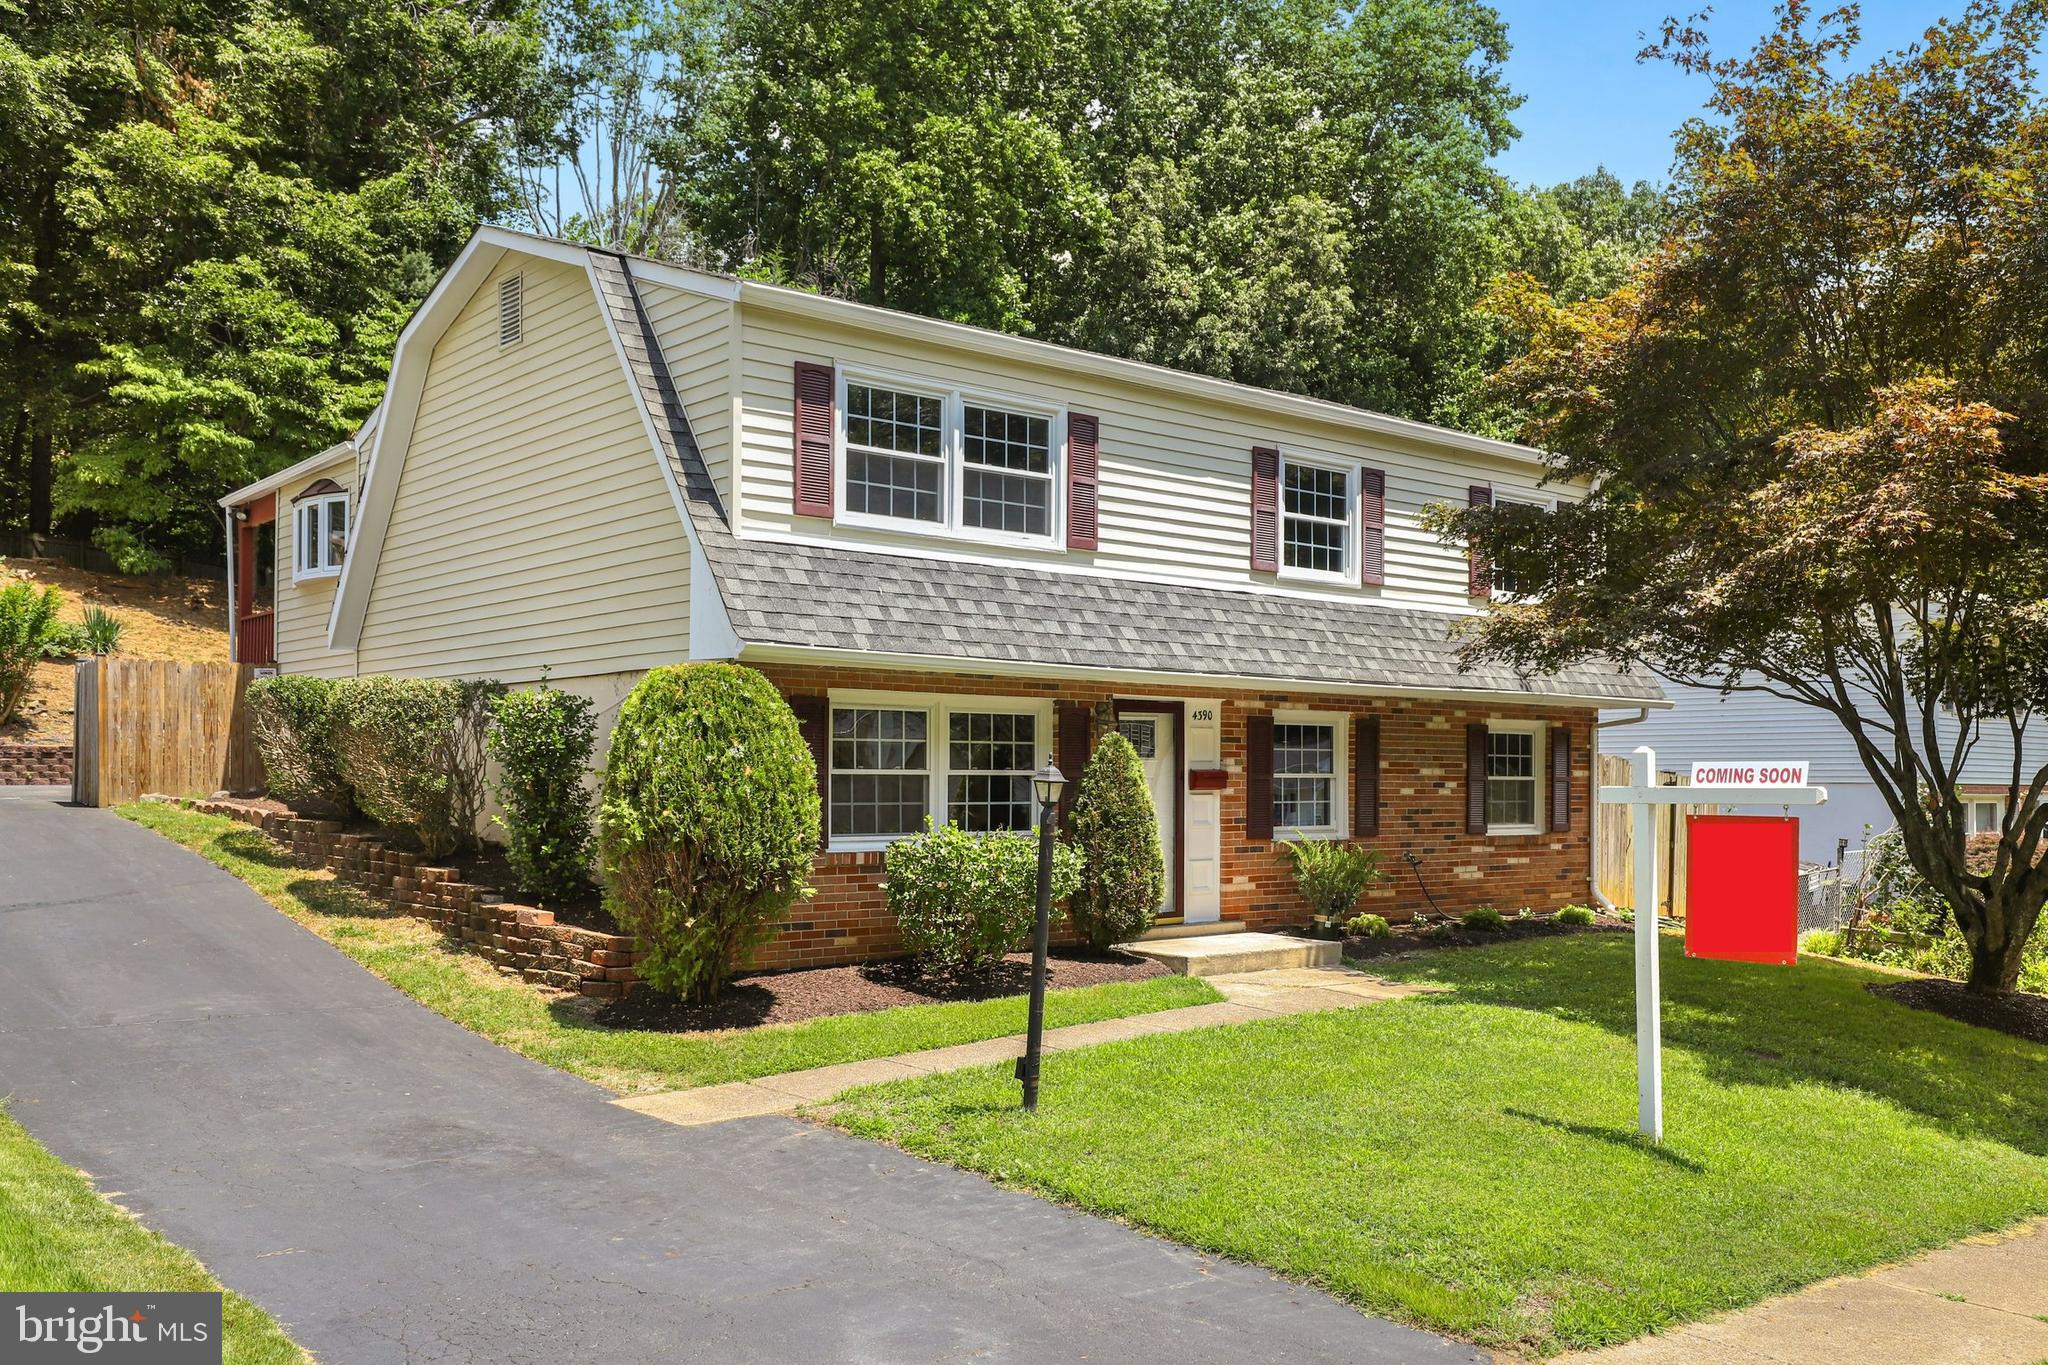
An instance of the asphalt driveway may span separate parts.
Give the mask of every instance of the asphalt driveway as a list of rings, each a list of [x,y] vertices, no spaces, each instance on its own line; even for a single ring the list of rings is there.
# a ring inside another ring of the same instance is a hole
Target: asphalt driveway
[[[329,1361],[1055,1361],[1483,1361],[1474,1349],[1360,1315],[1333,1299],[844,1135],[775,1117],[682,1129],[610,1105],[604,1091],[499,1048],[413,1003],[286,919],[231,876],[109,813],[65,808],[52,790],[0,788],[0,1097],[37,1138],[286,1324],[303,1344]]]

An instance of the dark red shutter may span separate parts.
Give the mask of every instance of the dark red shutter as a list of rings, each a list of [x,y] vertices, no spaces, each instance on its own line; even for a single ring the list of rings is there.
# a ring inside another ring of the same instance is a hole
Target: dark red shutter
[[[803,737],[812,754],[820,803],[820,847],[829,839],[830,812],[829,765],[829,704],[827,698],[818,696],[793,696],[786,700],[797,720]]]
[[[1478,598],[1491,597],[1491,580],[1490,565],[1476,547],[1468,548],[1468,595]],[[1468,500],[1471,507],[1492,506],[1492,494],[1489,486],[1473,485],[1468,487]]]
[[[1246,791],[1246,836],[1255,840],[1270,840],[1274,838],[1273,781],[1273,717],[1262,713],[1247,716]]]
[[[833,367],[799,360],[795,363],[793,453],[793,509],[796,515],[830,517],[834,514],[833,463],[835,376]]]
[[[1351,832],[1355,838],[1379,834],[1380,719],[1375,716],[1361,716],[1354,719],[1353,740],[1353,757],[1354,805]]]
[[[1099,519],[1099,422],[1095,416],[1069,413],[1068,421],[1067,506],[1067,544],[1069,548],[1091,550],[1098,549]]]
[[[1570,830],[1571,754],[1569,728],[1557,723],[1549,729],[1548,769],[1546,779],[1550,800],[1549,830],[1553,832],[1561,832]]]
[[[1487,814],[1487,727],[1482,722],[1467,725],[1466,829],[1469,834],[1484,834],[1488,831]]]
[[[1385,472],[1379,469],[1363,468],[1360,479],[1360,504],[1361,518],[1360,561],[1363,586],[1381,586],[1385,580]]]
[[[1091,708],[1084,703],[1057,703],[1055,710],[1056,734],[1056,762],[1067,782],[1061,794],[1058,817],[1062,823],[1071,810],[1078,792],[1082,774],[1092,754],[1091,736],[1092,718]]]
[[[1277,572],[1279,560],[1279,453],[1276,448],[1254,447],[1252,453],[1251,510],[1251,567],[1254,571]]]

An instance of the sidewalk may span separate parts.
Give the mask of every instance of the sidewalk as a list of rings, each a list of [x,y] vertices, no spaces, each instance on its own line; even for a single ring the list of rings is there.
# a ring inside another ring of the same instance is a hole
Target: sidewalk
[[[1772,1365],[1829,1365],[1852,1361],[1882,1361],[1889,1365],[1950,1365],[1955,1362],[2027,1363],[2048,1360],[2048,1220],[2038,1220],[2013,1232],[1974,1238],[1865,1275],[1825,1281],[1792,1295],[1607,1350],[1568,1357],[1569,1365],[1729,1365],[1763,1361]]]
[[[1431,988],[1387,982],[1344,968],[1285,968],[1204,978],[1226,997],[1225,1001],[1053,1029],[1044,1034],[1044,1047],[1051,1052],[1139,1037],[1361,1005],[1423,993]],[[1023,1054],[1023,1036],[1009,1037],[682,1091],[627,1097],[615,1102],[621,1106],[678,1125],[693,1126],[789,1112],[853,1087],[1007,1061]]]

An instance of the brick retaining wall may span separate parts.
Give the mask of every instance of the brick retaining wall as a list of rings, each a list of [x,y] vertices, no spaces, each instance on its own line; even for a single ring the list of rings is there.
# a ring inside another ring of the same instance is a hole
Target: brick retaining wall
[[[428,856],[399,849],[374,836],[345,832],[340,821],[310,819],[258,808],[232,800],[182,800],[176,804],[257,826],[300,859],[326,867],[340,880],[399,911],[432,924],[476,950],[504,971],[535,983],[604,999],[620,998],[636,985],[634,939],[557,923],[553,912],[507,901],[491,888],[459,881],[455,869],[434,865]]]
[[[73,772],[72,744],[67,741],[55,743],[22,743],[0,744],[0,786],[45,785],[71,785]]]

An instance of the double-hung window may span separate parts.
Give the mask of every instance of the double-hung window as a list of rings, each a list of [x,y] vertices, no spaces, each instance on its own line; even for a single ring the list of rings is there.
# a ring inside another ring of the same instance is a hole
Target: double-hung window
[[[1342,834],[1344,822],[1342,775],[1343,766],[1342,727],[1336,717],[1277,717],[1273,729],[1273,825],[1286,836]]]
[[[1997,833],[2001,828],[2003,812],[2003,802],[1993,799],[1976,799],[1967,801],[1967,834]]]
[[[1355,466],[1298,459],[1283,455],[1281,473],[1281,568],[1288,574],[1340,580],[1349,580],[1354,574],[1355,513],[1358,475]]]
[[[1539,833],[1540,800],[1539,747],[1541,736],[1537,728],[1493,728],[1488,730],[1486,754],[1486,816],[1489,833]]]
[[[1031,775],[1050,748],[1051,718],[1045,703],[895,694],[860,694],[834,698],[831,705],[828,798],[829,831],[835,848],[874,848],[923,829],[928,816],[937,825],[952,823],[968,831],[1029,830],[1036,820]]]
[[[295,506],[293,570],[294,580],[329,577],[339,573],[345,556],[349,514],[349,499],[345,493],[314,497]]]
[[[964,538],[1028,544],[1055,544],[1059,528],[1058,491],[1065,430],[1063,414],[1053,406],[894,379],[845,373],[842,378],[841,473],[845,516],[851,523],[957,535]]]
[[[1490,566],[1490,586],[1494,596],[1507,599],[1527,597],[1531,590],[1528,580],[1517,569],[1511,556],[1495,556]],[[1547,512],[1555,510],[1555,502],[1538,496],[1503,493],[1496,489],[1494,499],[1496,505],[1508,504],[1534,507]]]

